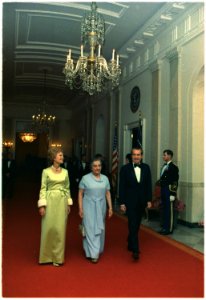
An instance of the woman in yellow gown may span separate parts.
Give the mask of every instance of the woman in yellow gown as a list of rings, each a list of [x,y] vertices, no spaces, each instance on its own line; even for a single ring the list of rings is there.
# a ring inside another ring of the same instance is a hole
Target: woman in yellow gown
[[[68,173],[66,169],[60,167],[64,159],[62,150],[59,148],[53,148],[49,150],[49,157],[52,163],[51,166],[43,170],[42,175],[40,194],[39,198],[38,203],[39,212],[42,218],[39,263],[53,263],[54,266],[58,266],[64,263],[65,244],[66,234],[66,230],[68,215],[70,212],[70,205],[73,205],[70,193],[70,185]]]

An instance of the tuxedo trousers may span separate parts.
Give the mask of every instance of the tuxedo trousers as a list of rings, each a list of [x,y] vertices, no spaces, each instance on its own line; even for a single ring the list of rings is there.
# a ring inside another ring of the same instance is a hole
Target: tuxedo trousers
[[[138,235],[141,222],[143,213],[144,213],[144,206],[140,201],[136,201],[136,203],[132,205],[127,207],[128,227],[129,234],[128,235],[128,249],[134,252],[138,253],[139,251],[139,240]]]
[[[169,187],[167,186],[163,186],[165,187],[161,187],[161,202],[162,214],[163,224],[163,228],[165,231],[172,232],[173,230],[173,202],[170,201],[170,194]]]

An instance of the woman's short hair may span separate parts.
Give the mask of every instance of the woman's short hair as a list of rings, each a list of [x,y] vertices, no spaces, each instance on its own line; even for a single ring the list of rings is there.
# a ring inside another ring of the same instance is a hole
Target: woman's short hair
[[[57,154],[61,152],[63,153],[62,149],[58,147],[53,147],[49,149],[48,152],[48,158],[51,163],[53,162]]]
[[[92,168],[94,162],[99,161],[101,166],[102,166],[102,160],[99,158],[94,157],[91,161],[90,166]]]

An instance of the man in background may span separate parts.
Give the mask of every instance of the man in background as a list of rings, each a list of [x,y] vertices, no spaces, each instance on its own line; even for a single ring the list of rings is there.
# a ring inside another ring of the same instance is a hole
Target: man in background
[[[177,166],[172,162],[173,155],[173,151],[172,151],[168,149],[163,151],[163,159],[165,163],[161,169],[160,180],[159,179],[161,190],[161,202],[162,228],[159,233],[163,235],[167,235],[172,233],[174,228],[173,220],[174,200],[176,199],[176,195],[178,186],[179,174],[179,170]]]
[[[14,191],[15,176],[16,170],[16,164],[14,159],[13,158],[13,154],[10,152],[8,152],[3,160],[2,171],[2,193],[3,199],[9,199],[13,197]]]

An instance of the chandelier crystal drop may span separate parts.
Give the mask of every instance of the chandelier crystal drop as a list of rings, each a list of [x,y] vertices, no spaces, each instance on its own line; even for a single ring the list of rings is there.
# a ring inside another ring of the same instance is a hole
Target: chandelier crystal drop
[[[81,54],[75,66],[73,59],[72,59],[71,55],[71,48],[69,51],[63,72],[65,75],[65,84],[69,86],[69,89],[78,88],[80,82],[80,87],[91,95],[95,94],[96,92],[100,92],[104,89],[106,80],[110,80],[112,83],[112,87],[115,87],[119,85],[121,71],[119,63],[119,55],[115,55],[115,51],[113,48],[111,61],[107,63],[106,59],[101,55],[101,50],[104,43],[105,29],[105,24],[104,20],[101,15],[97,13],[97,6],[95,2],[92,2],[91,7],[91,12],[86,15],[82,22],[81,27],[81,38],[82,44],[80,50]],[[84,47],[89,44],[89,56],[84,55]]]
[[[51,127],[55,122],[56,117],[54,115],[46,113],[46,75],[47,71],[48,70],[44,69],[44,92],[43,101],[43,105],[41,109],[39,109],[38,113],[33,115],[32,118],[34,130],[39,133],[48,132]]]

